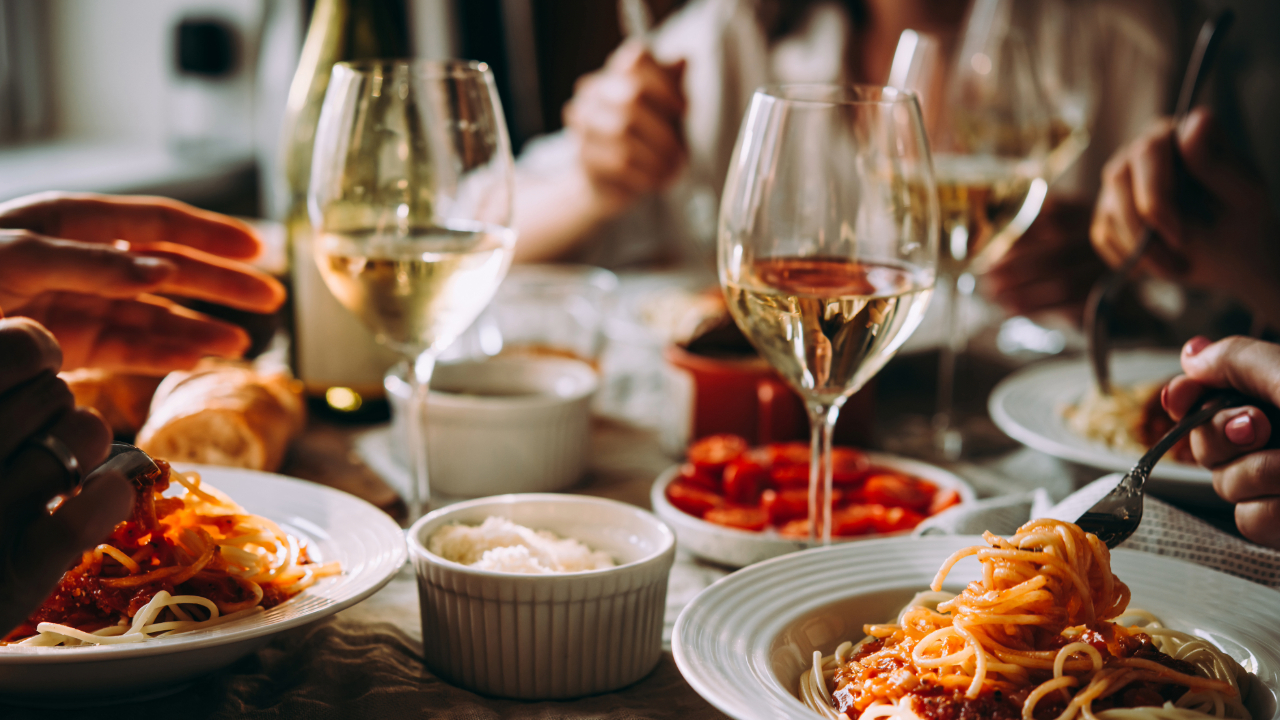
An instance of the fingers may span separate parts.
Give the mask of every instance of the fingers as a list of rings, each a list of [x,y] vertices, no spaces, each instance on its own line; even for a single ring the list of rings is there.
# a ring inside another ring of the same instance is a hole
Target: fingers
[[[1118,152],[1104,167],[1103,182],[1090,232],[1095,249],[1109,266],[1118,267],[1135,252],[1144,233],[1150,228],[1164,242],[1151,245],[1141,263],[1146,270],[1165,276],[1176,276],[1186,272],[1187,263],[1181,252],[1186,243],[1186,232],[1178,206],[1176,188],[1175,131],[1171,120],[1162,120],[1143,136]]]
[[[0,605],[0,626],[8,628],[21,623],[42,603],[68,566],[72,564],[78,555],[109,537],[116,524],[128,518],[136,495],[130,481],[118,472],[100,474],[84,486],[80,493],[68,499],[51,515],[40,512],[31,515],[32,520],[7,540],[11,544],[1,550],[8,559],[10,576],[6,578],[4,597]]]
[[[1153,229],[1173,247],[1181,247],[1184,241],[1181,224],[1175,205],[1175,140],[1172,125],[1161,124],[1158,131],[1148,135],[1134,146],[1128,162],[1131,173],[1133,203],[1138,216],[1145,226]]]
[[[685,64],[683,60],[665,66],[659,63],[641,42],[627,41],[607,61],[605,69],[609,75],[628,76],[638,80],[638,85],[629,89],[633,91],[618,98],[632,100],[642,97],[654,108],[667,117],[676,118],[683,116],[687,104],[681,86]],[[620,91],[624,86],[618,85]]]
[[[150,375],[163,374],[176,369],[190,369],[204,356],[239,357],[249,348],[250,338],[241,328],[209,317],[160,298],[145,296],[139,298],[104,301],[100,298],[66,293],[48,295],[30,309],[30,314],[41,322],[60,339],[64,351],[66,369],[90,366],[116,371]]]
[[[1094,246],[1100,257],[1111,267],[1119,267],[1136,249],[1141,234],[1145,229],[1137,212],[1132,189],[1132,173],[1125,158],[1114,158],[1104,167],[1102,189],[1100,193],[1090,234]]]
[[[155,197],[116,197],[88,194],[46,193],[17,199],[0,205],[0,228],[23,228],[48,236],[94,243],[110,243],[121,238],[135,245],[146,245],[165,242],[183,245],[226,258],[245,260],[256,258],[261,249],[261,241],[246,223],[219,214],[201,210],[171,199]]]
[[[1234,408],[1217,413],[1211,421],[1193,431],[1191,435],[1191,447],[1196,461],[1206,468],[1215,469],[1246,454],[1263,448],[1271,437],[1271,424],[1265,414],[1256,407]]]
[[[176,270],[172,263],[160,258],[142,257],[108,245],[69,241],[43,237],[27,231],[0,231],[0,266],[3,270],[3,283],[0,287],[0,305],[16,308],[44,292],[63,290],[98,294],[108,297],[127,297],[154,290]]]
[[[682,128],[685,100],[680,86],[684,63],[662,66],[637,42],[621,47],[601,71],[580,80],[573,100],[565,107],[565,123],[579,139],[581,165],[594,184],[617,188],[630,196],[654,191],[674,178],[682,166],[686,156]]]
[[[0,393],[5,393],[20,384],[44,372],[57,372],[62,366],[62,352],[53,335],[38,323],[28,318],[0,319]]]
[[[1181,363],[1187,376],[1203,385],[1213,387],[1232,387],[1248,396],[1260,399],[1274,406],[1280,406],[1280,345],[1244,337],[1232,336],[1211,344],[1203,338],[1194,338],[1184,346]]]
[[[1264,450],[1248,454],[1230,463],[1225,464],[1215,469],[1213,476],[1214,489],[1224,499],[1233,503],[1239,503],[1257,500],[1270,496],[1280,496],[1280,450]]]
[[[1211,111],[1204,108],[1198,108],[1189,113],[1177,130],[1177,144],[1187,171],[1197,180],[1209,189],[1212,195],[1221,198],[1254,195],[1260,181],[1257,173],[1245,163],[1229,147],[1220,128]]]
[[[144,259],[174,268],[152,292],[204,300],[256,313],[267,313],[276,311],[285,300],[285,291],[282,285],[269,275],[243,263],[228,260],[166,243],[162,243],[140,251]]]
[[[202,299],[252,312],[266,313],[276,310],[284,300],[285,291],[278,281],[248,265],[170,243],[157,243],[137,252],[122,250],[113,246],[48,238],[25,231],[0,232],[0,267],[3,271],[0,287],[0,307],[21,308],[32,299],[46,292],[64,291],[113,298],[133,297],[150,292]]]
[[[21,445],[0,470],[4,482],[0,484],[0,515],[10,517],[41,512],[48,502],[56,496],[67,491],[71,481],[64,466],[49,450],[39,446]],[[64,413],[47,431],[49,435],[61,441],[78,460],[82,469],[86,472],[100,464],[106,458],[111,440],[110,431],[100,417],[92,410],[78,408]]]
[[[1280,497],[1273,497],[1262,500],[1239,503],[1234,510],[1237,526],[1243,535],[1251,541],[1268,547],[1280,549]]]
[[[75,399],[66,383],[50,369],[0,395],[0,458],[8,458],[17,448],[75,406]]]
[[[1171,379],[1162,391],[1162,404],[1165,409],[1175,421],[1181,420],[1190,410],[1199,398],[1204,394],[1205,386],[1183,375]]]

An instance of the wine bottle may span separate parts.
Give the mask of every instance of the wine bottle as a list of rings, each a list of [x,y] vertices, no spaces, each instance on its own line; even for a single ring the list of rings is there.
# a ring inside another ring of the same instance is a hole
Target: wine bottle
[[[398,360],[397,354],[377,343],[369,330],[331,295],[317,269],[312,248],[313,234],[306,205],[316,127],[334,63],[351,60],[408,57],[410,49],[404,3],[393,0],[317,0],[288,97],[282,141],[288,198],[286,222],[290,260],[290,303],[286,320],[291,322],[293,371],[304,384],[309,395],[343,398],[337,409],[356,409],[362,397],[382,397],[382,378],[387,368]],[[350,389],[330,394],[331,388]]]

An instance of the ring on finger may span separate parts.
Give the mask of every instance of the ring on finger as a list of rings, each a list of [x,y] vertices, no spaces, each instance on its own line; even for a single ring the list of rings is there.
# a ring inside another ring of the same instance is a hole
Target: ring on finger
[[[79,486],[83,479],[83,472],[82,467],[75,455],[66,444],[56,437],[48,433],[43,434],[29,439],[23,445],[44,450],[56,460],[63,468],[65,472],[64,487],[61,492],[68,492]]]

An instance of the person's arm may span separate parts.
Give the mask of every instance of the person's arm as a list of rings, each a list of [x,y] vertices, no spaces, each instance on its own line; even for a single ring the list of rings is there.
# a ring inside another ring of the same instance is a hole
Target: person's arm
[[[249,346],[248,336],[237,327],[191,311],[159,296],[168,295],[204,300],[252,312],[272,312],[284,301],[284,288],[271,277],[241,262],[259,253],[260,241],[244,223],[167,199],[86,195],[44,194],[0,204],[0,311],[33,318],[52,331],[62,345],[66,369],[90,366],[152,375],[189,367],[206,355],[237,357]]]
[[[1104,169],[1102,187],[1091,227],[1092,242],[1102,259],[1115,268],[1133,253],[1148,226],[1157,236],[1142,258],[1144,270],[1193,286],[1227,293],[1258,313],[1271,324],[1280,327],[1280,222],[1271,208],[1265,187],[1259,176],[1229,150],[1209,110],[1196,109],[1178,126],[1170,119],[1160,120],[1144,135],[1117,153]],[[1185,168],[1186,179],[1180,180],[1178,166]]]
[[[107,454],[111,432],[93,411],[75,408],[71,392],[56,374],[61,364],[61,352],[53,337],[37,324],[24,318],[0,319],[0,638],[25,620],[46,597],[66,568],[81,552],[106,538],[117,522],[127,519],[135,497],[130,481],[120,475],[98,475],[51,513],[45,509],[51,499],[70,489],[68,471],[47,449],[31,442],[46,435],[69,451],[86,471],[100,464]]]
[[[1191,434],[1191,447],[1197,462],[1213,471],[1214,490],[1224,499],[1235,504],[1235,516],[1238,528],[1244,536],[1260,544],[1280,549],[1280,452],[1272,432],[1272,418],[1258,407],[1241,407],[1222,411]],[[1185,375],[1174,378],[1163,391],[1162,401],[1165,408],[1175,420],[1181,419],[1208,387],[1231,387],[1259,400],[1274,413],[1280,406],[1280,345],[1243,337],[1230,337],[1215,343],[1198,336],[1184,345],[1181,362]]]
[[[514,223],[518,233],[516,260],[524,262],[554,260],[572,250],[600,224],[620,214],[644,196],[667,186],[679,173],[688,158],[681,128],[686,103],[682,88],[683,61],[663,66],[641,44],[629,42],[618,48],[601,70],[581,78],[563,114],[569,141],[556,148],[570,155],[549,172],[527,167],[517,171]]]

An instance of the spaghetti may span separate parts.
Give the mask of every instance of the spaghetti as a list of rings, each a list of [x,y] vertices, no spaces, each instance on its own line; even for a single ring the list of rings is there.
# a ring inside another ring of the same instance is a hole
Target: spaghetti
[[[79,563],[65,573],[51,595],[29,619],[6,637],[5,642],[27,645],[69,645],[134,643],[183,632],[206,629],[266,611],[302,591],[320,578],[341,572],[337,563],[316,564],[309,560],[305,545],[268,519],[247,512],[223,493],[202,482],[198,472],[174,472],[165,461],[156,460],[160,472],[134,479],[137,498],[130,519],[117,525],[109,540],[84,553]],[[177,484],[175,495],[164,496],[172,482]]]
[[[1232,659],[1202,639],[1163,627],[1151,613],[1126,610],[1130,589],[1111,573],[1109,552],[1104,543],[1073,525],[1049,519],[1030,522],[1007,540],[986,532],[987,545],[961,549],[945,561],[927,592],[919,593],[900,613],[896,623],[864,626],[868,637],[856,644],[845,642],[829,657],[815,651],[813,668],[801,675],[799,698],[824,717],[869,720],[877,718],[944,720],[982,717],[1003,720],[1189,720],[1208,717],[1249,719],[1241,700],[1241,684],[1248,673]],[[983,573],[957,596],[940,591],[944,580],[957,562],[977,555]]]

